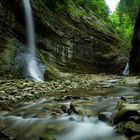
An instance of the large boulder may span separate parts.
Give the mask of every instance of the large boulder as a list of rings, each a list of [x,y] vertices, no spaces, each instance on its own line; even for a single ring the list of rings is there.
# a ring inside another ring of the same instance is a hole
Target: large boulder
[[[118,105],[118,112],[114,115],[113,120],[113,122],[115,126],[115,130],[120,133],[127,135],[127,136],[132,138],[133,140],[137,140],[137,137],[139,140],[140,136],[140,104],[132,104],[120,102]]]
[[[46,77],[52,79],[60,77],[60,71],[65,72],[97,73],[103,72],[110,73],[114,73],[125,63],[126,59],[120,49],[123,44],[119,37],[112,33],[106,25],[94,12],[90,11],[89,14],[86,14],[86,10],[79,6],[73,3],[71,13],[67,14],[63,12],[56,11],[52,11],[48,5],[48,1],[42,0],[32,0],[31,2],[35,21],[36,35],[36,41],[40,56],[46,67],[47,75]],[[26,45],[26,32],[24,16],[24,10],[23,5],[21,0],[1,0],[0,3],[0,22],[0,58],[0,74],[11,73],[18,77],[24,74],[22,71],[26,66],[23,59],[24,53],[27,49]],[[76,15],[79,13],[84,16]]]

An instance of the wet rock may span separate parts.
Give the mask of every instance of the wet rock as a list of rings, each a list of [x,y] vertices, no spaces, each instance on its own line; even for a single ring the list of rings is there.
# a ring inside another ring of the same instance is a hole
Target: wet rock
[[[140,140],[140,135],[136,135],[132,137],[131,136],[130,140]]]
[[[2,133],[0,131],[0,140],[10,140],[10,138]]]
[[[112,123],[117,124],[118,123],[126,120],[126,117],[128,120],[129,117],[137,115],[135,116],[139,116],[140,114],[139,109],[140,111],[140,104],[135,104],[121,103],[123,102],[119,103],[118,108],[119,110],[113,119],[114,122]]]
[[[70,85],[71,83],[71,81],[70,80],[66,80],[65,83],[66,85]]]
[[[118,111],[113,118],[113,121],[116,126],[115,127],[115,131],[120,132],[118,133],[122,133],[130,137],[135,137],[136,135],[140,135],[140,104],[136,104],[122,103],[123,102],[119,103],[118,108],[119,110]]]
[[[121,96],[121,100],[126,101],[126,98],[123,96]]]
[[[136,124],[136,123],[132,121],[127,121],[129,122],[122,122],[118,124],[115,128],[116,131],[120,133],[126,134],[128,136],[136,135],[140,135],[140,124]]]
[[[111,124],[112,120],[112,113],[110,112],[101,112],[100,114],[99,112],[98,119],[104,122],[109,123]]]
[[[67,112],[68,109],[66,105],[62,105],[61,108],[61,109],[64,113],[68,113]]]
[[[38,139],[40,140],[56,140],[54,137],[50,136],[43,136]]]
[[[28,84],[24,82],[22,83],[17,83],[17,87],[21,89],[25,88]]]
[[[26,114],[21,115],[23,114],[17,114],[17,116],[21,116],[25,119],[30,118],[36,118],[37,117],[36,113],[24,113]]]
[[[3,89],[1,92],[0,90],[0,95],[3,94],[4,96],[5,92]]]
[[[75,113],[81,115],[85,115],[89,116],[89,117],[94,115],[94,111],[92,109],[94,105],[94,103],[90,101],[73,101],[70,105],[70,110]]]
[[[62,121],[63,122],[59,121],[61,122],[57,121],[52,121],[54,122],[49,122],[51,123],[47,124],[46,132],[48,133],[49,131],[52,135],[52,132],[54,134],[58,134],[62,133],[66,131],[70,128],[70,124],[66,123],[68,122]]]
[[[75,121],[75,118],[71,117],[68,119],[71,121]]]
[[[78,111],[78,106],[76,104],[75,105],[73,101],[70,105],[70,108],[74,113],[79,114],[80,114],[79,109]]]
[[[40,112],[36,115],[38,118],[47,118],[50,114],[47,112],[42,111]]]
[[[48,124],[47,127],[48,130],[53,130],[57,127],[56,124],[52,123],[50,124]]]
[[[72,113],[72,111],[69,107],[67,111],[68,115],[71,115]]]
[[[129,139],[124,136],[116,136],[112,138],[104,139],[105,140],[127,140]]]

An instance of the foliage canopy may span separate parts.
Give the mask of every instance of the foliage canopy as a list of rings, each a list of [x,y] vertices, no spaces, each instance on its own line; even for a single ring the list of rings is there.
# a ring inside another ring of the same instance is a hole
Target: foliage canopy
[[[119,4],[115,12],[111,15],[109,15],[109,9],[105,1],[106,0],[48,0],[47,2],[48,6],[52,11],[60,13],[62,12],[67,14],[70,15],[73,13],[79,17],[88,16],[88,15],[90,12],[91,11],[95,12],[98,16],[99,17],[104,20],[110,29],[112,31],[116,32],[120,37],[128,42],[128,46],[130,46],[131,40],[133,34],[133,30],[137,13],[140,5],[140,0],[120,0]],[[84,11],[80,10],[77,10],[73,7],[78,7],[84,9]]]
[[[116,10],[113,14],[109,16],[110,21],[111,19],[112,25],[116,30],[116,31],[128,44],[129,45],[130,45],[133,34],[133,30],[136,18],[140,4],[140,0],[120,0],[120,2]]]
[[[91,10],[95,12],[95,13],[103,18],[106,18],[107,17],[109,13],[109,9],[104,0],[48,0],[48,4],[52,11],[53,9],[54,11],[59,9],[59,12],[67,12],[67,14],[69,14],[71,9],[71,5],[75,4],[74,3],[78,6],[80,6],[84,8],[85,10],[86,8],[87,13]]]

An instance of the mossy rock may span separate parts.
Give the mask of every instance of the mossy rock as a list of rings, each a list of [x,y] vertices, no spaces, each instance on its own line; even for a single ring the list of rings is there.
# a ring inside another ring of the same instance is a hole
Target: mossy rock
[[[139,135],[140,135],[140,124],[136,124],[136,123],[132,121],[127,121],[129,122],[123,122],[118,124],[115,128],[116,131],[120,133],[122,133],[128,136]]]
[[[44,136],[42,136],[41,135],[40,140],[56,140],[54,137],[50,136],[46,136],[48,135]]]

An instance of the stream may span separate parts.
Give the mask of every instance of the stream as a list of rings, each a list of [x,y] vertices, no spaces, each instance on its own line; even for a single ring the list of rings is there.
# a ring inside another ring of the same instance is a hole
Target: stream
[[[113,131],[113,126],[111,126],[111,119],[112,115],[116,110],[116,106],[119,101],[124,99],[131,103],[135,101],[139,101],[139,96],[140,88],[136,85],[115,85],[110,88],[103,89],[105,92],[96,90],[96,95],[92,89],[81,89],[71,92],[64,93],[56,95],[49,96],[45,98],[38,100],[17,104],[13,110],[8,112],[1,113],[0,120],[0,131],[11,139],[18,140],[113,140],[117,137],[121,136]],[[109,81],[102,82],[102,86],[107,85],[113,84],[113,81]],[[102,118],[101,114],[105,114]],[[7,140],[6,138],[1,140]]]

